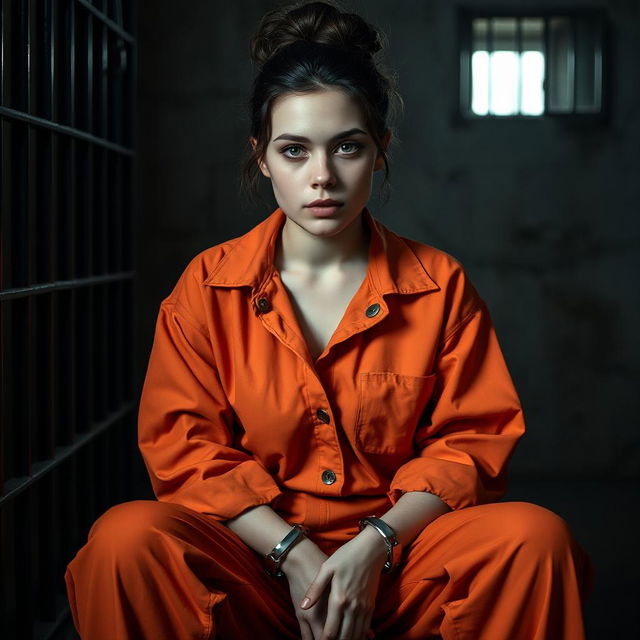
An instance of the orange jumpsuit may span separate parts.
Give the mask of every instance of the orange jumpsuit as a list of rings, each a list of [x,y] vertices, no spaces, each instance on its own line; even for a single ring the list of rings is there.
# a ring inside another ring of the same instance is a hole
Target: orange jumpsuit
[[[497,502],[506,490],[506,464],[525,428],[520,403],[506,366],[487,309],[458,262],[440,250],[396,234],[363,209],[362,225],[370,240],[368,271],[321,356],[313,360],[273,258],[286,216],[279,207],[246,234],[207,249],[193,258],[160,308],[139,410],[138,441],[158,501],[131,501],[110,508],[92,526],[88,540],[68,566],[65,577],[74,622],[83,639],[189,639],[300,638],[299,628],[286,581],[265,575],[261,557],[221,523],[252,507],[267,503],[288,522],[301,522],[311,529],[309,536],[328,555],[358,533],[359,517],[384,514],[406,491],[429,491],[453,509],[424,528],[404,550],[401,569],[381,576],[372,628],[378,638],[405,640],[441,636],[447,640],[578,640],[583,638],[582,608],[593,583],[592,564],[561,518],[543,507],[523,502]]]

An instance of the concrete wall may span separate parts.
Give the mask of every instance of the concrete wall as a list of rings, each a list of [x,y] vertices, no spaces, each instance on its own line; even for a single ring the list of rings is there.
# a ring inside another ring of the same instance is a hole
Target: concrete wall
[[[564,2],[564,6],[592,4],[608,7],[612,34],[611,118],[607,124],[575,126],[549,119],[463,122],[456,116],[456,3],[446,0],[360,1],[348,4],[387,32],[390,48],[388,62],[397,71],[406,111],[398,130],[400,142],[392,151],[392,195],[386,207],[379,207],[375,190],[369,206],[376,217],[399,233],[439,247],[461,260],[490,308],[502,347],[525,409],[529,430],[511,462],[513,476],[639,478],[640,460],[638,413],[639,310],[637,289],[640,183],[640,85],[637,74],[640,50],[640,3],[636,0],[612,0],[606,3]],[[247,231],[276,206],[265,178],[266,207],[248,208],[238,195],[238,174],[248,130],[245,108],[254,71],[248,56],[248,40],[263,12],[276,4],[268,1],[237,2],[141,0],[139,23],[139,201],[138,282],[139,382],[144,374],[158,305],[193,255],[209,246]],[[522,6],[522,2],[492,3],[496,6]]]

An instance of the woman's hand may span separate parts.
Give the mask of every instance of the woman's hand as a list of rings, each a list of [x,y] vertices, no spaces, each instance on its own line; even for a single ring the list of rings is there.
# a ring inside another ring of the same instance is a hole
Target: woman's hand
[[[317,575],[305,594],[309,600],[301,610],[312,610],[326,600],[326,589],[330,585],[325,624],[321,636],[315,636],[317,640],[364,640],[371,637],[370,626],[374,610],[381,572],[386,560],[386,549],[383,538],[369,527],[341,547],[323,563]]]
[[[311,540],[305,539],[295,546],[284,560],[281,566],[288,580],[291,596],[295,611],[300,627],[302,640],[317,640],[321,637],[326,618],[328,594],[323,594],[318,600],[316,606],[304,610],[299,606],[308,589],[328,556]]]

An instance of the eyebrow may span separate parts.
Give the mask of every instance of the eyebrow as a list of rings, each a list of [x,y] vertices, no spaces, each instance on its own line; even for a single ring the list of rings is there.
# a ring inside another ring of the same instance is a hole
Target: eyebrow
[[[366,131],[356,127],[342,132],[337,134],[330,139],[330,142],[341,138],[350,136],[356,134],[363,134],[368,135]],[[307,137],[301,136],[289,133],[284,133],[279,136],[272,141],[274,142],[283,139],[295,141],[300,142],[311,142]]]

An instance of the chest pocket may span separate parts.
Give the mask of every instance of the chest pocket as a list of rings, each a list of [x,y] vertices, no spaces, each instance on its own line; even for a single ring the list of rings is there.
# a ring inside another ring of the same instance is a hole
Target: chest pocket
[[[364,372],[359,374],[358,401],[355,431],[356,447],[363,452],[382,454],[407,454],[412,450],[415,431],[419,420],[431,396],[435,381],[435,374],[424,376],[418,376],[386,372]]]

